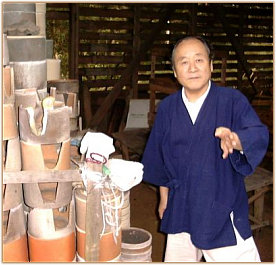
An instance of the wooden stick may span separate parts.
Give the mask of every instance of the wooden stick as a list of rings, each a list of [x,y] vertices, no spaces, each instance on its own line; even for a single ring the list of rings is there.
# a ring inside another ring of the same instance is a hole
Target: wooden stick
[[[85,262],[99,262],[99,250],[100,234],[102,230],[103,225],[102,220],[101,197],[101,188],[97,186],[98,183],[88,178],[87,181],[87,189],[86,212],[86,218],[85,220],[86,224],[85,229],[86,233],[85,242]],[[88,168],[93,172],[102,174],[102,164],[88,163]]]

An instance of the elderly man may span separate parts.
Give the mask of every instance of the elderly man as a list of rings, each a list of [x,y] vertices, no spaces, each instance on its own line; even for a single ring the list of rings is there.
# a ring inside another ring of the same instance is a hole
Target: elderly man
[[[179,91],[165,98],[159,106],[155,121],[142,160],[144,167],[144,181],[151,183],[160,187],[160,195],[159,214],[161,219],[161,231],[168,233],[165,260],[174,262],[179,261],[185,262],[200,261],[202,254],[207,262],[260,262],[259,254],[253,239],[248,218],[248,201],[244,181],[244,177],[252,173],[265,155],[268,143],[268,130],[262,123],[244,95],[235,89],[216,86],[210,79],[213,68],[212,61],[212,53],[209,45],[202,37],[192,36],[177,41],[172,54],[172,60],[174,75],[183,88]]]

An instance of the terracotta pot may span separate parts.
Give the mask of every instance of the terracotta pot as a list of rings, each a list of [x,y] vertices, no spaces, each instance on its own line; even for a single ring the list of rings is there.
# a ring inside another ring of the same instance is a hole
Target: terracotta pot
[[[58,145],[56,144],[47,145],[37,144],[32,144],[21,140],[22,162],[23,170],[45,170],[49,169],[58,170],[63,170],[70,169],[70,138]],[[57,147],[60,147],[60,151],[58,151]]]
[[[23,170],[49,170],[47,169],[63,170],[70,169],[70,138],[61,144],[51,145],[29,144],[21,140],[22,158],[23,166]],[[71,201],[72,197],[72,182],[54,182],[52,183],[27,183],[23,185],[25,204],[33,208],[58,208],[62,206],[66,205]],[[60,148],[60,151],[57,149]]]
[[[28,237],[30,261],[35,262],[72,262],[75,258],[76,250],[74,220],[74,200],[72,200],[70,204],[65,207],[66,211],[61,211],[58,209],[41,209],[35,208],[30,211],[28,221]]]
[[[121,228],[118,235],[116,238],[117,242],[115,242],[112,232],[104,234],[101,238],[100,240],[99,251],[99,262],[103,262],[110,261],[115,259],[120,255],[121,251]],[[78,254],[80,258],[85,259],[85,231],[82,230],[77,227],[77,254]]]
[[[86,191],[82,188],[76,188],[75,191],[76,212],[76,224],[81,230],[85,230],[86,207]],[[121,193],[117,188],[114,192],[114,194],[108,189],[104,188],[101,196],[102,200],[106,200],[112,207],[121,205]],[[105,231],[106,232],[110,232],[112,228],[110,225],[106,224]],[[119,224],[120,226],[121,209],[119,209],[117,213],[118,214]],[[112,217],[116,218],[115,217],[116,212],[113,210],[111,210]],[[106,210],[106,206],[103,206],[104,210]]]
[[[27,109],[19,105],[19,121],[20,139],[25,142],[35,144],[49,144],[49,145],[57,143],[61,143],[67,141],[70,137],[70,115],[72,111],[69,107],[65,106],[55,107],[54,104],[54,109],[49,109],[47,112],[47,123],[44,135],[39,134],[37,135],[32,131],[42,126],[41,122],[41,116],[35,114],[42,110],[42,108],[38,107],[34,109],[34,113],[35,113],[33,118],[35,122],[35,128],[30,127],[30,118]],[[62,105],[62,102],[57,102]]]
[[[26,234],[24,234],[18,239],[5,244],[4,242],[3,247],[3,262],[27,262],[29,261],[28,256],[27,238]]]
[[[26,222],[23,210],[23,205],[19,204],[18,206],[7,211],[3,211],[2,220],[3,252],[3,261],[14,262],[28,262],[28,252],[26,236],[26,228],[25,224]]]
[[[48,240],[46,239],[36,238],[28,234],[28,238],[30,258],[30,262],[72,262],[75,258],[75,233],[73,232],[69,235],[58,239],[54,239]]]

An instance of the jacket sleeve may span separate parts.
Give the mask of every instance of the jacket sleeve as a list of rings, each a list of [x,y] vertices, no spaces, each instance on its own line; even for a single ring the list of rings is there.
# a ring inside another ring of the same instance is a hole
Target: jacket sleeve
[[[230,156],[231,163],[237,172],[245,176],[252,174],[256,168],[262,160],[267,150],[269,138],[269,133],[267,128],[260,120],[258,116],[253,108],[250,104],[246,97],[240,92],[236,91],[233,109],[234,109],[233,124],[233,129],[239,137],[243,148],[243,154],[238,151],[234,151]]]
[[[165,112],[163,108],[162,104],[160,104],[155,120],[154,124],[151,131],[145,150],[143,154],[142,163],[144,166],[144,171],[143,180],[152,184],[159,186],[166,186],[168,182],[168,178],[167,178],[165,169],[164,168],[164,159],[162,151],[162,143],[164,139],[165,130],[166,126],[165,117]]]

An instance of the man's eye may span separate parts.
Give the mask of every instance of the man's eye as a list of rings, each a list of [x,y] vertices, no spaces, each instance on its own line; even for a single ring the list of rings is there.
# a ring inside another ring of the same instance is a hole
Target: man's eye
[[[197,59],[196,62],[199,63],[203,62],[203,59]]]

